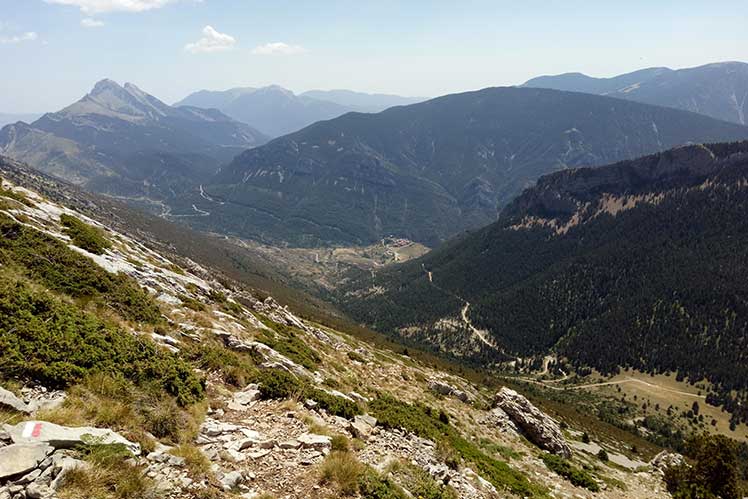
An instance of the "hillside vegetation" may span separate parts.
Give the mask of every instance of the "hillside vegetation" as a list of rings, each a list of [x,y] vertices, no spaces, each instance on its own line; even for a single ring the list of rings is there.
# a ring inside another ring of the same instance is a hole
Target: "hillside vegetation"
[[[607,374],[625,366],[648,372],[675,372],[693,382],[708,379],[714,386],[706,401],[726,407],[736,421],[747,421],[746,390],[747,287],[744,262],[748,240],[746,181],[748,174],[748,142],[682,148],[605,168],[572,170],[545,177],[505,209],[498,223],[442,246],[427,256],[342,286],[341,301],[356,316],[381,330],[408,339],[429,342],[438,350],[452,341],[458,345],[448,353],[481,362],[504,361],[507,355],[533,356],[555,351],[579,367],[591,366]],[[474,327],[487,331],[496,346],[482,344],[476,351],[459,350],[459,341],[443,338],[452,331],[465,343],[473,334],[465,325],[446,330],[442,318],[451,317],[458,324],[460,309],[469,301],[467,316]]]

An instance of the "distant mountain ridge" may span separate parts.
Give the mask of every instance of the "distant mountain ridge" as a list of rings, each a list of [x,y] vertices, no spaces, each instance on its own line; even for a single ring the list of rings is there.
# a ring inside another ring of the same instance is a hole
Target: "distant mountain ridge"
[[[579,366],[593,367],[608,374],[623,366],[650,372],[677,372],[693,381],[707,379],[715,385],[710,402],[725,405],[740,421],[748,421],[748,359],[743,345],[748,339],[748,277],[744,263],[748,252],[748,140],[740,143],[692,145],[604,167],[573,169],[546,175],[507,206],[496,223],[451,241],[420,258],[373,274],[367,271],[342,282],[338,298],[354,317],[391,335],[482,365],[522,356],[542,356],[554,351]]]
[[[395,105],[409,104],[423,99],[380,94],[368,94],[344,90],[321,91],[315,90],[296,95],[292,91],[276,85],[259,88],[248,87],[231,89],[224,91],[211,91],[203,90],[193,93],[174,105],[181,106],[186,105],[205,108],[216,108],[235,119],[248,124],[273,137],[281,136],[301,129],[318,121],[332,119],[351,111],[368,112],[378,112]]]
[[[367,244],[393,234],[432,246],[466,229],[493,223],[504,205],[543,174],[576,166],[598,165],[642,155],[689,142],[748,139],[748,128],[687,112],[587,94],[541,89],[506,87],[450,95],[417,104],[392,108],[377,114],[350,113],[336,119],[321,122],[241,154],[203,186],[207,195],[223,204],[214,204],[201,197],[187,201],[212,214],[194,221],[211,229],[252,238],[278,240],[304,245],[339,243]]]
[[[714,118],[741,124],[748,124],[748,64],[741,62],[720,62],[692,68],[676,70],[662,67],[645,69],[609,78],[593,78],[580,73],[571,73],[533,78],[522,85],[524,87],[543,88],[590,93],[681,109],[706,115]]]
[[[363,112],[380,112],[390,107],[404,105],[409,105],[428,100],[428,98],[422,97],[404,97],[396,95],[386,94],[374,94],[358,92],[342,89],[337,89],[333,90],[313,90],[302,93],[301,95],[321,100],[325,100],[349,107],[353,110]]]
[[[42,171],[85,186],[94,191],[127,196],[142,195],[160,197],[168,196],[210,174],[223,162],[239,152],[263,143],[267,140],[260,132],[217,111],[190,107],[171,107],[130,83],[121,86],[114,81],[105,79],[99,82],[83,98],[58,112],[46,114],[31,124],[18,123],[4,127],[0,132],[0,153],[29,163]]]
[[[224,91],[202,91],[192,94],[174,105],[178,106],[213,107],[239,121],[246,123],[272,137],[277,137],[296,131],[318,121],[334,118],[347,112],[351,109],[335,103],[296,95],[292,92],[279,86],[275,85],[261,88],[241,88]]]

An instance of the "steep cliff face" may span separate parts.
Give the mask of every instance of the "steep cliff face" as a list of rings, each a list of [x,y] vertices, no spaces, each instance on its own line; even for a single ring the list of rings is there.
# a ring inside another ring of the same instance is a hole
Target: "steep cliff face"
[[[748,156],[748,150],[743,143],[734,145],[724,150],[722,146],[698,145],[683,147],[631,161],[626,161],[606,167],[574,169],[542,177],[538,181],[536,186],[525,191],[506,207],[501,216],[504,225],[513,225],[531,218],[554,220],[557,225],[568,223],[573,217],[577,224],[605,211],[614,214],[624,209],[633,208],[639,201],[660,199],[668,191],[675,189],[687,189],[702,185],[709,179],[718,183],[731,167],[743,164]]]

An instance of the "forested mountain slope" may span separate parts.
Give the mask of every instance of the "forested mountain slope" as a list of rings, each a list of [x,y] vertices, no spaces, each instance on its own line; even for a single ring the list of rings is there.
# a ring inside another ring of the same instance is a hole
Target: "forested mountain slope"
[[[748,121],[748,64],[741,62],[720,62],[697,67],[675,70],[667,68],[649,68],[609,78],[593,78],[580,73],[570,73],[552,76],[543,76],[531,79],[522,86],[528,87],[545,88],[590,93],[681,109],[699,113],[718,119],[746,125]]]
[[[553,350],[578,365],[591,366],[608,373],[624,365],[651,372],[677,372],[693,380],[707,379],[715,385],[710,401],[720,401],[745,422],[748,372],[748,276],[745,265],[748,247],[748,142],[689,146],[601,168],[574,169],[545,176],[504,209],[497,223],[449,242],[421,258],[373,275],[362,275],[341,287],[341,300],[356,317],[378,329],[414,341],[430,342],[435,348],[485,364],[513,356],[539,355]],[[488,341],[475,341],[482,333]]]
[[[681,111],[593,95],[532,88],[489,88],[483,90],[445,96],[422,103],[393,108],[375,115],[350,113],[333,120],[321,122],[241,154],[204,186],[206,195],[185,200],[185,207],[194,204],[211,215],[192,220],[199,226],[252,238],[289,241],[295,244],[370,243],[390,234],[433,245],[466,229],[494,222],[501,207],[543,174],[576,166],[605,164],[692,142],[745,139],[748,135],[748,128]]]

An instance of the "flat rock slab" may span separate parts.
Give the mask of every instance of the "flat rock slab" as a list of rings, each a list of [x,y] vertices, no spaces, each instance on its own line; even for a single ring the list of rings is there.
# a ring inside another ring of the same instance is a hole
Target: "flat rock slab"
[[[300,441],[302,448],[322,449],[331,447],[331,437],[322,435],[307,433],[295,438],[299,443]]]
[[[27,473],[33,470],[49,455],[54,451],[54,448],[43,443],[18,443],[0,448],[0,479],[4,479],[10,477]]]
[[[44,443],[55,448],[71,448],[83,444],[122,444],[135,455],[140,455],[140,446],[128,440],[111,430],[88,427],[69,428],[43,421],[21,422],[14,426],[4,424],[4,428],[10,436],[13,442],[17,444],[26,443]]]

